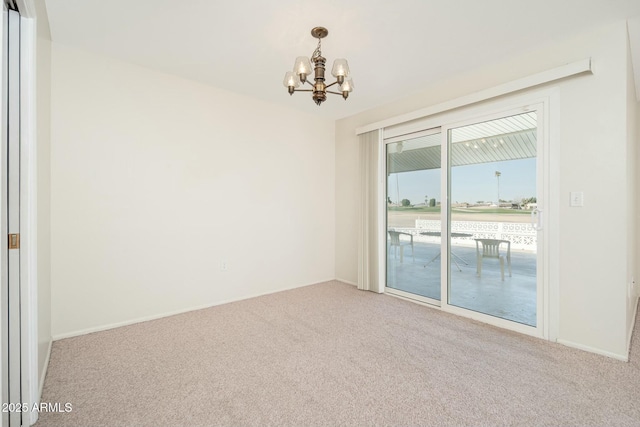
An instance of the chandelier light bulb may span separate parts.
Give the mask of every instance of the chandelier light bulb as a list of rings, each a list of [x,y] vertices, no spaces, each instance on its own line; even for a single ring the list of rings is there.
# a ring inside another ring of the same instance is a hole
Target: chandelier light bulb
[[[295,74],[292,71],[286,72],[283,82],[283,85],[288,88],[290,94],[292,95],[295,89],[296,88],[300,85],[300,81],[299,77]]]
[[[300,77],[300,80],[304,83],[306,80],[306,76],[310,74],[312,69],[311,63],[308,57],[301,56],[296,59],[294,65],[293,72]]]
[[[340,86],[340,90],[342,91],[342,97],[346,100],[349,96],[349,92],[353,92],[353,79],[348,79]]]
[[[332,75],[337,78],[340,85],[345,79],[349,77],[350,70],[346,59],[340,58],[335,60],[332,69]]]
[[[348,79],[342,83],[341,88],[343,98],[346,100],[349,95],[349,93],[353,91],[354,87],[353,81],[352,79]]]
[[[349,92],[353,91],[354,88],[353,79],[348,79],[342,84],[341,89],[342,91],[346,91]]]

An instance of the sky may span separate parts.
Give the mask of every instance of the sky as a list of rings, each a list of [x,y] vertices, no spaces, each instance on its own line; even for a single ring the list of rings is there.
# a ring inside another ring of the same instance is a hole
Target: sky
[[[490,202],[498,202],[498,180],[495,176],[496,170],[501,173],[499,180],[499,194],[501,200],[512,200],[532,197],[536,196],[536,158],[495,162],[453,167],[451,174],[451,203],[475,203],[479,201]],[[394,203],[403,199],[409,199],[412,204],[425,203],[425,196],[441,201],[441,169],[425,170],[390,174],[388,181],[388,195]]]

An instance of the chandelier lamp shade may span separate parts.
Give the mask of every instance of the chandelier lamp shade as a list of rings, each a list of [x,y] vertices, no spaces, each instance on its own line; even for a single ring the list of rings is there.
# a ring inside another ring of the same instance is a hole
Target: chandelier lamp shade
[[[291,96],[295,92],[312,92],[312,98],[318,106],[327,99],[327,93],[340,95],[346,100],[354,87],[347,61],[341,58],[334,61],[331,73],[336,79],[335,83],[325,84],[325,67],[326,59],[322,56],[321,47],[321,40],[328,35],[328,30],[323,27],[316,27],[311,30],[312,37],[319,39],[317,47],[309,58],[301,56],[296,59],[293,70],[286,73],[283,83]],[[311,85],[311,89],[300,89],[299,87],[305,84]],[[335,91],[327,90],[337,84],[339,91]],[[313,71],[313,83],[307,78]]]

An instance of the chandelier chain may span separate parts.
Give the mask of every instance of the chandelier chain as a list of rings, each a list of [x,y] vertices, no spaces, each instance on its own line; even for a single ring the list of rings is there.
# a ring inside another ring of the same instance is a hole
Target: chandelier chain
[[[318,44],[316,48],[312,54],[311,57],[312,61],[315,58],[319,57],[322,55],[321,50],[321,40],[322,39],[318,38]]]

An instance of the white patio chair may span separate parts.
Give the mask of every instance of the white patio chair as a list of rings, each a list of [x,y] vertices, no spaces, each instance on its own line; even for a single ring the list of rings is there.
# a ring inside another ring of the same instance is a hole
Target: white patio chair
[[[389,230],[388,232],[390,239],[389,243],[391,248],[395,248],[395,252],[394,254],[397,258],[397,253],[399,248],[400,256],[400,263],[403,263],[404,251],[404,246],[410,246],[412,254],[413,261],[415,262],[414,249],[413,239],[413,235],[409,233]],[[410,237],[409,241],[400,239],[400,235],[405,235]]]
[[[500,260],[501,276],[501,280],[504,281],[504,268],[505,256],[500,254],[500,245],[502,244],[506,245],[506,257],[510,278],[512,275],[510,249],[510,241],[493,239],[474,239],[476,242],[477,264],[477,273],[478,277],[481,277],[483,258],[496,258]]]

